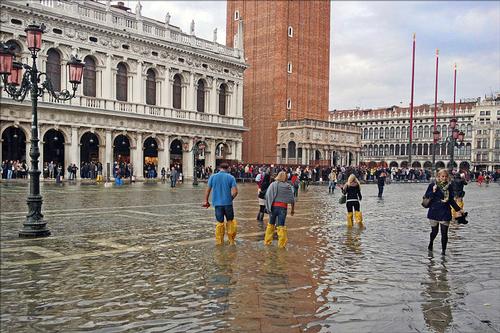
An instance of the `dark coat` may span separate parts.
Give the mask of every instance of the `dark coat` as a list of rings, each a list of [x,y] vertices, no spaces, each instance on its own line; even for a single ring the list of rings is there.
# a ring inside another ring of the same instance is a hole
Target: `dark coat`
[[[433,193],[433,188],[436,183],[431,183],[428,187],[424,197],[431,198],[430,205],[428,211],[427,218],[438,221],[451,221],[452,217],[451,212],[451,206],[457,211],[462,210],[456,203],[453,196],[453,191],[451,191],[451,184],[449,187],[449,196],[448,201],[442,202],[444,199],[444,194],[439,188]]]

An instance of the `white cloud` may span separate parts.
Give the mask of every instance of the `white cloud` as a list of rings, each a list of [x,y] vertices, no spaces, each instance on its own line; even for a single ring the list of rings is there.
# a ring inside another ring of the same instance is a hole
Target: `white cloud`
[[[434,102],[435,49],[440,48],[438,99],[451,102],[453,95],[453,63],[458,63],[457,98],[477,97],[500,89],[500,2],[461,1],[455,2],[440,1],[436,2],[384,2],[340,1],[331,3],[330,88],[330,109],[351,108],[357,106],[369,108],[402,104],[408,106],[410,98],[412,33],[417,33],[415,80],[415,104]],[[195,35],[211,41],[213,28],[218,27],[218,43],[225,44],[226,1],[142,1],[143,15],[162,21],[168,11],[171,15],[171,23],[188,33],[191,20],[195,20]],[[133,11],[137,1],[124,1]]]

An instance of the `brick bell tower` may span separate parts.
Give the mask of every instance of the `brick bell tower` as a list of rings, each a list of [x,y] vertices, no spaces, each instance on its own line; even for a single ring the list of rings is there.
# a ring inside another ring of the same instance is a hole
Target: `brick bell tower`
[[[276,1],[228,0],[227,5],[226,32],[226,45],[234,47],[239,25],[243,21],[243,40],[246,62],[249,66],[244,73],[244,87],[243,112],[245,124],[250,130],[243,135],[243,161],[250,163],[262,162],[267,163],[276,163],[277,126],[279,121],[301,119],[305,118],[323,120],[328,120],[329,76],[330,13],[330,1],[315,1],[311,0],[299,1]]]

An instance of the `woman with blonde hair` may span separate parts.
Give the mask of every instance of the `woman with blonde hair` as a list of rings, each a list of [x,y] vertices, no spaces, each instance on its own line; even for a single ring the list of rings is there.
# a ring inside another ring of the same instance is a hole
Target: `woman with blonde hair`
[[[287,229],[285,225],[288,204],[291,204],[291,215],[294,216],[294,208],[295,200],[292,187],[287,181],[287,172],[281,171],[276,177],[274,182],[271,183],[266,192],[265,198],[266,202],[266,210],[270,213],[269,222],[266,229],[264,243],[266,245],[270,245],[272,244],[276,221],[277,220],[278,247],[283,248],[287,245]]]
[[[360,210],[360,202],[362,198],[360,187],[360,183],[354,174],[351,174],[342,189],[342,193],[346,196],[347,220],[347,226],[352,228],[353,224],[353,214],[355,217],[356,221],[362,229],[364,227],[363,222],[362,214]]]
[[[440,228],[441,232],[442,254],[445,256],[448,239],[448,229],[451,219],[452,221],[451,206],[461,216],[464,212],[454,199],[454,194],[450,186],[450,179],[448,171],[445,168],[438,171],[436,178],[436,182],[429,185],[423,198],[429,198],[430,200],[427,217],[429,220],[431,226],[430,241],[427,249],[432,252],[434,239],[436,238]]]

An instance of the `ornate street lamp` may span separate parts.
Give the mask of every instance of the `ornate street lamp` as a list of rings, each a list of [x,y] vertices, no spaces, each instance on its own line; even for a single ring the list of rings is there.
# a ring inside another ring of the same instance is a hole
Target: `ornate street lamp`
[[[46,226],[41,209],[43,200],[40,194],[40,172],[38,168],[39,150],[37,107],[38,97],[42,96],[45,91],[51,94],[53,98],[59,101],[65,101],[74,98],[78,87],[82,80],[84,64],[74,56],[68,63],[69,71],[69,81],[72,85],[72,92],[65,89],[59,92],[54,91],[52,83],[45,73],[38,70],[36,62],[38,53],[41,49],[42,43],[42,35],[45,29],[45,25],[30,24],[26,29],[28,49],[31,51],[32,65],[14,62],[13,48],[0,41],[0,73],[2,77],[4,89],[14,100],[22,102],[29,92],[31,98],[32,106],[31,147],[30,146],[31,167],[29,172],[30,178],[30,187],[27,202],[29,212],[23,225],[23,229],[19,231],[19,237],[38,237],[49,236],[50,232]]]

